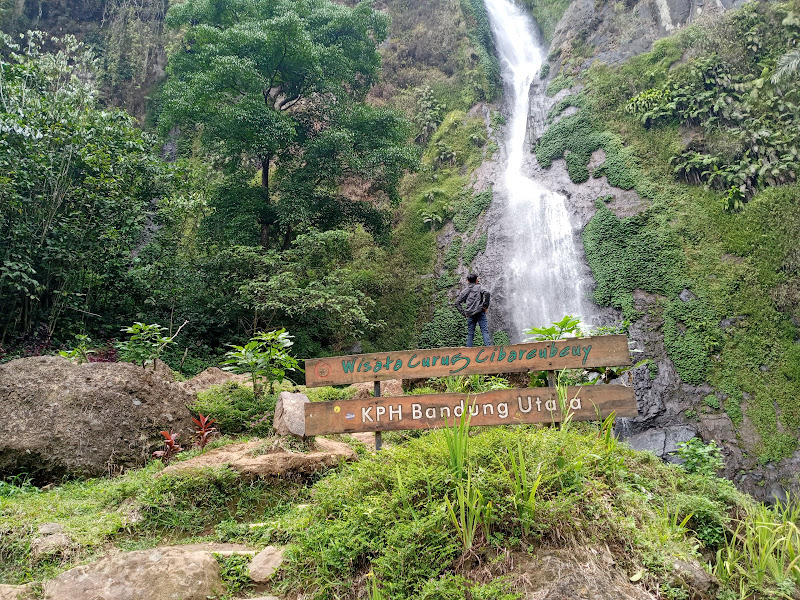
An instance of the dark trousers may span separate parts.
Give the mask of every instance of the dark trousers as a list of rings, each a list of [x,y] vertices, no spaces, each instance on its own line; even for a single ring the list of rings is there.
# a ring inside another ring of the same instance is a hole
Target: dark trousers
[[[476,326],[479,324],[483,340],[484,346],[490,346],[491,342],[488,331],[488,324],[486,315],[483,311],[478,314],[467,318],[467,324],[468,326],[466,347],[472,347],[473,345],[474,335]]]

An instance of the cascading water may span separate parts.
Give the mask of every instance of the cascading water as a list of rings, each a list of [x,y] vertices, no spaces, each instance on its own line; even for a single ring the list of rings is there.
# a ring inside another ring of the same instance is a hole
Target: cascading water
[[[490,22],[499,56],[509,117],[504,132],[504,153],[506,163],[502,179],[495,188],[495,199],[505,203],[503,230],[506,260],[505,303],[507,322],[512,343],[524,337],[522,331],[532,326],[546,326],[568,314],[580,316],[584,323],[590,320],[597,307],[588,299],[590,287],[576,242],[577,233],[571,224],[563,196],[548,189],[541,183],[525,175],[524,170],[531,170],[526,158],[531,155],[526,137],[531,98],[529,89],[542,64],[542,50],[532,19],[510,0],[485,0]],[[542,110],[548,104],[544,101],[539,103]]]

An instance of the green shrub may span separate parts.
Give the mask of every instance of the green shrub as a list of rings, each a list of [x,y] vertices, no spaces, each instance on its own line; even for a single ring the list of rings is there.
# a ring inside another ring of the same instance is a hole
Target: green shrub
[[[704,444],[699,438],[693,438],[688,441],[679,443],[678,446],[677,455],[684,460],[682,466],[687,472],[710,476],[716,475],[716,472],[723,467],[722,453],[716,444],[712,439],[708,444]]]
[[[716,351],[721,341],[721,334],[718,326],[719,320],[710,308],[698,299],[687,302],[674,300],[667,304],[664,314],[664,345],[682,380],[693,385],[697,385],[705,381],[711,367],[710,355]]]
[[[583,234],[584,248],[598,286],[593,296],[600,305],[611,306],[622,310],[626,319],[632,319],[638,316],[633,309],[631,294],[636,288],[674,298],[686,285],[685,258],[675,232],[664,226],[658,215],[647,212],[625,219],[619,219],[601,202],[595,215],[585,228]]]
[[[419,338],[419,348],[456,347],[464,344],[466,333],[466,322],[463,316],[454,309],[449,307],[436,308],[431,320],[423,325]]]
[[[198,392],[198,399],[189,407],[194,413],[202,413],[215,419],[216,425],[221,433],[225,434],[249,432],[258,435],[271,435],[272,419],[276,402],[276,396],[268,394],[263,397],[255,398],[252,388],[230,381],[219,385],[212,386],[206,390]]]
[[[705,396],[704,400],[705,404],[709,407],[716,410],[720,409],[720,402],[718,398],[713,394]]]
[[[590,175],[588,167],[592,154],[599,149],[605,150],[606,160],[591,173],[594,177],[606,176],[610,184],[625,190],[637,187],[637,182],[640,177],[633,151],[625,147],[618,136],[607,131],[599,131],[587,107],[579,112],[563,119],[548,128],[542,136],[535,148],[536,157],[542,167],[549,168],[554,159],[565,157],[569,177],[575,184],[587,181]],[[576,105],[577,100],[570,104],[558,105],[554,108],[562,110],[568,105]]]

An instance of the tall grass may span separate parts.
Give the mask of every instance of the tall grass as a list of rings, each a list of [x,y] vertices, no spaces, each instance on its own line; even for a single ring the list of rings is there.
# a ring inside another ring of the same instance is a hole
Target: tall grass
[[[528,477],[528,467],[523,450],[521,440],[517,437],[516,455],[508,441],[506,447],[511,467],[509,471],[498,457],[498,462],[502,471],[508,478],[511,486],[513,503],[521,523],[525,535],[529,536],[531,532],[531,524],[534,519],[537,505],[536,494],[542,480],[541,465],[537,466],[535,475],[532,479]]]
[[[800,531],[797,524],[800,519],[800,504],[788,501],[771,508],[762,504],[748,510],[745,518],[739,521],[728,542],[716,552],[716,560],[711,569],[712,573],[724,583],[737,583],[745,598],[751,591],[769,589],[779,598],[791,598],[800,587]]]

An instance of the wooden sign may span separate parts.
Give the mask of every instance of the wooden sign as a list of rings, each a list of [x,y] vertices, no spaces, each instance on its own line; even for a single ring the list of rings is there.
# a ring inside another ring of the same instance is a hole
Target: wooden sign
[[[504,425],[523,423],[548,423],[561,422],[564,418],[555,388],[526,388],[497,390],[472,395],[451,393],[395,397],[381,397],[365,400],[331,401],[305,404],[305,436],[328,434],[399,430],[424,429],[451,426],[468,410],[471,426]],[[569,386],[566,398],[568,408],[573,420],[596,420],[605,418],[613,411],[620,417],[633,417],[637,415],[637,406],[633,388],[617,385]]]
[[[627,335],[610,335],[584,338],[572,338],[503,346],[442,348],[343,356],[305,360],[306,386],[313,387],[393,379],[438,377],[456,375],[482,374],[630,365]]]

